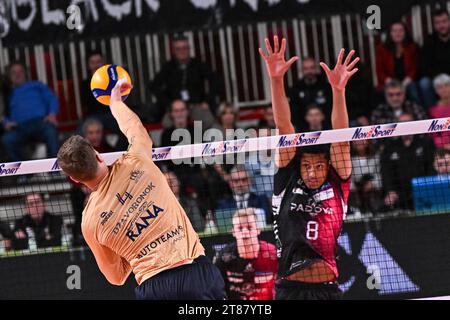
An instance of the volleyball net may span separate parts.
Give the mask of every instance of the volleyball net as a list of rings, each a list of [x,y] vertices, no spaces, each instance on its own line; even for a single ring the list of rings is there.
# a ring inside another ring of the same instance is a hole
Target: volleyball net
[[[447,142],[450,118],[444,118],[333,130],[282,135],[267,131],[253,131],[240,139],[158,148],[153,149],[153,159],[164,174],[170,187],[184,209],[193,227],[199,234],[207,255],[221,269],[230,299],[273,299],[278,272],[291,281],[327,281],[337,274],[339,285],[346,298],[414,298],[449,295],[450,291],[450,167],[450,138]],[[90,190],[70,181],[61,171],[55,158],[0,164],[0,282],[5,284],[0,295],[4,298],[18,298],[105,297],[132,298],[133,278],[121,289],[107,285],[81,235],[81,214]],[[80,267],[83,279],[79,288],[72,288],[68,279],[71,275],[70,266]],[[297,150],[283,168],[277,168],[275,156],[287,151]],[[102,154],[108,166],[113,164],[123,153]],[[350,172],[342,161],[346,152],[350,153],[351,180],[344,176]],[[138,171],[130,173],[130,179],[139,179],[142,173]],[[106,210],[100,214],[104,220],[110,219]],[[346,148],[341,142],[349,142],[350,150]]]

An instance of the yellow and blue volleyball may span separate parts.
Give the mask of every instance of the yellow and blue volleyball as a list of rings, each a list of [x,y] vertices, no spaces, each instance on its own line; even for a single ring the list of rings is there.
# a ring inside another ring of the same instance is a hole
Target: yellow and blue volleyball
[[[114,87],[119,79],[126,78],[128,84],[132,84],[131,79],[128,73],[125,69],[120,66],[109,64],[110,65],[105,65],[96,70],[91,79],[91,90],[96,100],[105,105],[109,105],[111,92]],[[127,98],[131,90],[131,88],[121,94],[123,102]]]

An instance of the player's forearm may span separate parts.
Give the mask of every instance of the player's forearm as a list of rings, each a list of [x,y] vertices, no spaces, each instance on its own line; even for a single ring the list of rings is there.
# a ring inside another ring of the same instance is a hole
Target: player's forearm
[[[349,127],[349,122],[347,110],[345,94],[345,90],[339,90],[333,88],[333,105],[331,118],[332,124],[332,129],[340,129]]]
[[[272,105],[273,109],[274,119],[277,129],[279,129],[281,134],[288,133],[293,133],[294,129],[291,120],[291,114],[288,100],[285,93],[284,82],[283,78],[272,78],[271,82]]]
[[[128,137],[127,133],[130,127],[131,128],[134,126],[144,126],[139,118],[126,104],[121,101],[111,103],[110,107],[112,114],[116,120],[122,133],[127,137]]]

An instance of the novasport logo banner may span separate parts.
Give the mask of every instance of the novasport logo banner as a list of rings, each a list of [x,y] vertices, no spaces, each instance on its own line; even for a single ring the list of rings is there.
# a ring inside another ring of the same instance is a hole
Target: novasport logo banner
[[[362,127],[304,133],[299,133],[288,135],[276,135],[264,137],[239,139],[235,140],[200,143],[185,145],[179,145],[171,147],[164,147],[152,149],[152,157],[153,161],[160,161],[175,160],[199,157],[209,157],[236,153],[264,151],[279,148],[300,147],[310,145],[326,144],[365,139],[378,139],[378,138],[441,132],[450,130],[450,118],[433,119]],[[25,161],[17,163],[6,163],[0,164],[0,176],[7,176],[48,172],[57,171],[61,170],[57,163],[55,158],[30,161]],[[112,153],[106,153],[102,155],[108,165],[113,164],[125,152],[116,152]]]

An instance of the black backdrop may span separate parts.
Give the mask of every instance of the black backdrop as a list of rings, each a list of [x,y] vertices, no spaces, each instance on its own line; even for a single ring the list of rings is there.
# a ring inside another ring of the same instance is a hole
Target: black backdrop
[[[278,1],[258,0],[119,0],[78,0],[84,27],[81,31],[74,30],[70,31],[66,26],[66,22],[69,15],[66,11],[72,0],[26,0],[20,7],[16,1],[6,0],[0,0],[3,5],[3,14],[0,18],[0,31],[4,36],[5,45],[24,42],[28,43],[72,39],[83,37],[100,37],[113,34],[140,32],[173,31],[185,28],[211,27],[226,24],[232,24],[251,21],[274,20],[302,15],[306,16],[345,12],[358,12],[365,16],[367,7],[373,4],[380,5],[383,28],[409,10],[412,5],[424,1],[412,0],[405,0],[393,2],[389,0],[282,0]],[[210,3],[210,6],[200,5]]]

